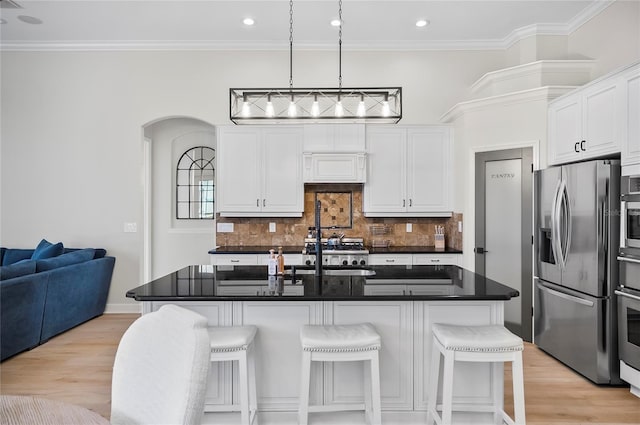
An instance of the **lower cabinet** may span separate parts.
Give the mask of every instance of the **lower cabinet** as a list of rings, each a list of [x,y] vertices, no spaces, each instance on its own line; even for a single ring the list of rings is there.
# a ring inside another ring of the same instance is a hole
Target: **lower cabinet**
[[[210,326],[256,325],[259,329],[255,342],[258,403],[261,411],[296,411],[298,407],[301,356],[300,329],[303,325],[372,323],[381,335],[380,368],[382,409],[393,411],[426,411],[432,336],[431,326],[435,323],[470,324],[503,324],[503,303],[498,301],[306,301],[255,301],[195,302],[173,302],[207,317]],[[363,367],[362,362],[328,363],[312,362],[310,403],[315,404],[337,404],[363,401]],[[492,396],[491,384],[495,381],[500,389],[503,378],[501,365],[461,363],[456,365],[454,381],[454,398],[456,402],[473,404],[490,402]],[[210,371],[206,400],[207,404],[228,404],[233,400],[238,400],[237,368],[228,362],[214,364]],[[143,305],[143,313],[157,310],[163,303],[146,301]]]

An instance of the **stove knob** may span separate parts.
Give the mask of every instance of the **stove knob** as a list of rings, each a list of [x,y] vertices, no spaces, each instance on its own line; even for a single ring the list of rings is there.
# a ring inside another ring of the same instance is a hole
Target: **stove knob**
[[[345,265],[349,264],[348,263],[348,261],[347,260],[343,260],[342,264]]]
[[[366,265],[366,261],[365,260],[361,260],[360,263],[360,265],[364,265],[362,266]]]
[[[307,265],[311,265],[311,260],[306,260],[305,264]]]
[[[358,261],[357,260],[353,260],[352,263],[352,265],[357,265],[358,263]]]

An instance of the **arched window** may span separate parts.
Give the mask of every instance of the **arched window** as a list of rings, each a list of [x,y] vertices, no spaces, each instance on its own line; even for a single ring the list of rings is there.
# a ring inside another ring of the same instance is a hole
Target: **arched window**
[[[176,219],[215,219],[214,197],[215,177],[215,149],[204,146],[198,146],[190,149],[183,153],[177,164],[176,175]]]

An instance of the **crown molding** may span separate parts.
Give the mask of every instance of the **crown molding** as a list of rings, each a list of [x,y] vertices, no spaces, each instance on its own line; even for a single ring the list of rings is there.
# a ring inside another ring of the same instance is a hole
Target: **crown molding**
[[[543,100],[550,101],[575,89],[580,86],[545,86],[511,93],[458,103],[451,108],[440,117],[440,122],[446,123],[450,123],[467,113],[479,111],[490,107],[497,106],[502,107],[520,103],[538,101]]]
[[[505,50],[520,40],[531,36],[542,35],[569,35],[615,2],[617,0],[603,0],[593,2],[566,24],[535,24],[516,29],[502,39],[452,40],[428,40],[410,41],[402,40],[374,41],[370,40],[344,43],[343,50],[350,51],[403,51],[456,50]],[[119,42],[95,40],[89,41],[56,40],[52,41],[37,41],[17,40],[15,41],[0,41],[0,51],[171,51],[175,50],[188,51],[198,51],[233,50],[248,51],[289,50],[289,44],[283,41],[249,42],[237,40],[214,41],[208,40],[154,40],[150,41],[132,40]],[[296,49],[305,50],[335,50],[335,43],[317,43],[302,40],[296,43]]]

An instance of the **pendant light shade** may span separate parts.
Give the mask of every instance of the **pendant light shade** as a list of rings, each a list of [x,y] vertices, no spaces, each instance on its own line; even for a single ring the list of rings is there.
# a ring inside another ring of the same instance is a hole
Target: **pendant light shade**
[[[293,45],[293,0],[289,1],[289,61],[290,69],[289,88],[230,88],[230,120],[236,124],[292,123],[297,122],[365,122],[398,123],[402,117],[402,87],[347,88],[343,87],[341,66],[342,52],[342,0],[339,0],[338,68],[338,88],[294,88],[292,59]]]

